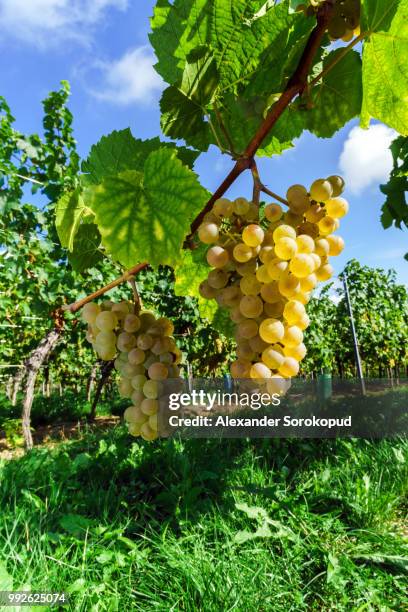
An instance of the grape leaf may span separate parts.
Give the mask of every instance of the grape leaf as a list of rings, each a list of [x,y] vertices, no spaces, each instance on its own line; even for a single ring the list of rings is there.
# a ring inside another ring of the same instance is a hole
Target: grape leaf
[[[75,192],[67,192],[58,200],[56,207],[56,228],[62,246],[72,251],[75,235],[78,231],[79,225],[83,216],[89,213],[89,208],[87,208],[83,199],[78,190],[73,191]]]
[[[398,3],[393,1],[386,7],[385,2],[366,2],[365,21],[370,30],[370,34],[363,46],[363,101],[361,119],[363,127],[367,127],[371,117],[380,120],[404,135],[408,135],[408,73],[406,69],[405,59],[408,55],[408,0],[402,0]],[[384,8],[381,14],[380,7]]]
[[[147,260],[154,266],[161,264],[173,265],[177,263],[184,240],[189,231],[191,222],[204,206],[209,194],[199,183],[196,175],[177,158],[174,151],[164,148],[153,152],[147,157],[144,167],[144,174],[133,170],[124,171],[115,176],[106,177],[100,186],[96,186],[92,206],[104,246],[123,265],[128,267]]]
[[[175,85],[181,83],[184,66],[191,51],[198,46],[207,45],[209,38],[209,22],[213,0],[175,0],[174,4],[166,0],[157,0],[151,24],[152,31],[149,38],[158,59],[155,69],[169,85]]]
[[[361,30],[365,32],[366,31],[374,32],[382,30],[388,30],[398,8],[399,3],[405,0],[362,0],[361,5]]]
[[[116,174],[129,169],[142,171],[144,163],[150,153],[164,147],[174,150],[183,163],[192,168],[199,152],[185,147],[178,147],[173,143],[162,143],[158,137],[146,140],[142,140],[134,138],[129,128],[119,131],[114,131],[107,136],[103,136],[97,144],[92,146],[89,156],[82,164],[82,169],[86,176],[86,183],[98,184],[107,176]]]
[[[408,205],[406,199],[406,193],[408,190],[408,137],[399,137],[392,143],[390,148],[393,156],[394,166],[387,184],[381,185],[380,190],[388,197],[382,208],[381,222],[384,228],[388,228],[394,223],[396,227],[401,228],[402,224],[408,227]]]
[[[306,127],[318,137],[329,138],[355,116],[360,114],[362,101],[361,60],[359,53],[350,50],[347,55],[332,68],[322,79],[319,85],[312,89],[310,101],[312,108],[305,113]],[[342,52],[342,49],[336,49],[327,55],[323,63],[323,69],[334,62]]]
[[[99,249],[101,241],[101,236],[97,227],[94,223],[83,223],[80,226],[75,237],[72,251],[68,255],[69,261],[75,271],[82,273],[86,270],[94,266],[103,259],[103,256]]]
[[[160,102],[161,114],[161,127],[164,134],[172,138],[178,139],[182,138],[189,144],[195,147],[201,151],[206,151],[211,143],[213,139],[208,122],[204,122],[204,112],[200,105],[196,102],[191,100],[176,87],[170,86],[164,91]]]

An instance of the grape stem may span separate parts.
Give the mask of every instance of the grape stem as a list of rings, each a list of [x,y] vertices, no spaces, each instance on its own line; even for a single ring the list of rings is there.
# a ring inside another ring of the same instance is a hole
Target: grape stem
[[[63,311],[68,311],[74,313],[81,309],[86,304],[103,295],[107,292],[116,287],[124,282],[129,281],[130,277],[134,276],[144,269],[149,265],[148,262],[144,262],[133,267],[128,270],[121,276],[110,283],[91,294],[73,303],[68,305],[64,305],[62,308]]]
[[[128,278],[128,281],[131,286],[134,299],[134,306],[135,314],[138,314],[143,306],[142,303],[137,287],[136,281],[134,276],[133,275]]]
[[[186,240],[187,244],[200,225],[204,217],[212,208],[215,201],[220,198],[245,170],[250,169],[257,151],[278,120],[295,97],[302,94],[308,84],[308,77],[312,64],[328,25],[334,6],[334,0],[326,0],[319,8],[317,14],[317,23],[310,35],[296,69],[281,95],[268,113],[243,153],[236,161],[230,172],[208,201],[204,208],[191,224],[190,233]]]
[[[255,160],[252,160],[250,168],[253,178],[254,183],[253,194],[253,200],[259,208],[259,201],[261,192],[265,193],[271,197],[288,206],[288,201],[272,191],[263,184],[260,177],[257,165]]]

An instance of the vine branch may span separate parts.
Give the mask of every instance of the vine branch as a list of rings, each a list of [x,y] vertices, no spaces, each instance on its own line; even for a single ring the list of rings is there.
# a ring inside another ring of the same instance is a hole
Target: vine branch
[[[242,173],[251,167],[255,155],[265,139],[285,110],[296,96],[302,94],[307,85],[308,76],[315,56],[318,50],[327,27],[334,5],[334,0],[326,0],[317,13],[317,23],[310,35],[296,69],[286,86],[284,91],[268,113],[242,155],[224,180],[208,201],[204,208],[192,223],[190,230],[190,234],[187,238],[187,242],[197,230],[206,214],[211,210],[215,201],[224,195],[227,190]]]
[[[144,262],[133,267],[128,270],[121,276],[110,283],[91,294],[73,303],[68,305],[64,305],[62,308],[63,311],[68,311],[74,313],[81,309],[84,305],[92,301],[97,298],[126,281],[131,277],[137,274],[148,266],[148,262]]]

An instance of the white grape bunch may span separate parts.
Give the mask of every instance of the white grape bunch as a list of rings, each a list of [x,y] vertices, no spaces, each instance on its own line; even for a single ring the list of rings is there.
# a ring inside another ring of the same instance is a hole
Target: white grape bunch
[[[105,301],[100,305],[92,302],[85,305],[82,311],[82,318],[88,325],[87,338],[101,359],[107,361],[114,360],[114,365],[120,376],[118,386],[120,396],[131,399],[132,405],[126,409],[124,416],[130,435],[139,436],[148,441],[152,441],[158,437],[158,416],[159,402],[162,395],[162,381],[169,379],[176,379],[180,377],[179,366],[182,356],[173,336],[173,324],[168,318],[160,317],[149,311],[135,312],[135,305],[127,301],[116,303]]]
[[[224,197],[216,201],[211,211],[204,218],[198,230],[199,239],[208,246],[207,261],[212,269],[199,288],[203,298],[216,300],[219,306],[227,308],[236,327],[237,359],[230,365],[233,378],[252,379],[267,385],[269,393],[284,392],[290,384],[289,379],[299,373],[299,364],[306,354],[306,348],[303,342],[303,333],[310,323],[306,307],[318,282],[329,280],[334,272],[328,258],[341,254],[344,247],[343,238],[333,233],[339,228],[340,220],[348,211],[348,203],[341,195],[344,189],[344,180],[339,176],[334,176],[315,180],[308,191],[303,185],[293,184],[286,193],[288,208],[285,212],[280,204],[271,203],[264,207],[261,222],[257,206],[241,197],[232,202]]]

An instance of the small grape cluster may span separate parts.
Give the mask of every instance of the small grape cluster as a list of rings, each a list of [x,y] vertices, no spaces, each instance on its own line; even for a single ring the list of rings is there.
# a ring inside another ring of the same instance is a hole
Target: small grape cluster
[[[114,365],[120,376],[118,387],[121,397],[132,399],[132,404],[124,413],[130,434],[151,441],[157,438],[159,401],[162,393],[162,380],[179,377],[179,365],[182,355],[172,335],[174,330],[172,322],[164,317],[157,318],[152,312],[147,311],[135,312],[135,306],[126,300],[116,303],[106,301],[99,305],[92,302],[85,305],[82,312],[82,317],[88,324],[87,340],[91,343],[99,357],[106,361],[114,360]]]
[[[328,257],[339,255],[345,246],[341,237],[333,234],[339,227],[339,219],[348,212],[348,202],[340,196],[344,188],[344,180],[338,176],[331,176],[327,179],[317,179],[308,191],[303,185],[292,185],[287,192],[288,209],[286,213],[278,203],[271,203],[263,209],[263,219],[259,221],[258,206],[241,197],[233,201],[223,198],[216,201],[211,212],[207,213],[198,230],[199,240],[210,247],[207,252],[207,262],[213,268],[200,286],[200,295],[207,299],[215,299],[220,307],[227,307],[231,320],[236,324],[237,358],[231,365],[231,373],[234,378],[251,379],[267,383],[269,392],[283,392],[288,386],[287,379],[298,375],[299,363],[306,355],[306,348],[303,342],[303,332],[310,323],[305,307],[318,281],[326,281],[332,276],[333,270]]]
[[[355,36],[360,35],[360,22],[361,4],[360,0],[335,0],[332,14],[328,26],[328,34],[332,40],[342,39],[345,42],[349,42]],[[303,10],[307,15],[311,15],[317,10],[324,0],[309,0],[309,4],[299,4],[297,10]]]

